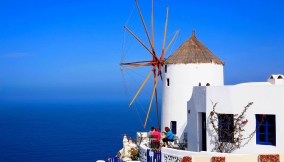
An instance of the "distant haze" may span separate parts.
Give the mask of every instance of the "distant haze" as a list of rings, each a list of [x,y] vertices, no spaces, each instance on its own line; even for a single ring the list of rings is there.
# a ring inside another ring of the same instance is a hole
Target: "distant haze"
[[[125,89],[119,65],[124,42],[127,38],[126,48],[127,61],[138,61],[144,58],[150,60],[150,56],[129,34],[124,31],[123,26],[127,25],[146,42],[137,11],[134,7],[134,0],[108,1],[93,1],[89,0],[81,1],[38,1],[34,0],[20,1],[0,1],[0,103],[6,102],[51,101],[117,101],[128,100],[125,94]],[[222,0],[218,1],[156,0],[156,45],[160,47],[163,36],[161,31],[163,30],[165,7],[169,6],[169,16],[168,41],[177,29],[181,31],[171,50],[167,53],[167,57],[183,42],[191,35],[192,28],[196,30],[196,37],[225,63],[224,73],[225,79],[225,84],[236,84],[240,82],[265,81],[273,73],[284,73],[284,33],[283,10],[284,2],[279,0],[247,1],[243,0],[235,1],[228,1]],[[147,24],[150,31],[151,0],[139,0]],[[136,90],[140,85],[140,81],[135,85],[126,85]],[[144,70],[146,75],[148,70]]]

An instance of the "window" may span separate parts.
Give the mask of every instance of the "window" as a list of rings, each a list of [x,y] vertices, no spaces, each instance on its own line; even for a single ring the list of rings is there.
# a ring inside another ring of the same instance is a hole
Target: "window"
[[[167,65],[165,65],[165,73],[167,73]]]
[[[233,114],[218,114],[218,126],[219,130],[218,132],[219,142],[228,142],[233,143],[234,141],[234,121]]]
[[[256,144],[265,145],[276,145],[276,137],[275,120],[275,115],[265,115],[257,114],[256,117]]]
[[[167,80],[167,86],[170,86],[170,81],[168,77]]]
[[[171,121],[170,126],[171,124],[171,129],[174,135],[175,133],[176,135],[177,131],[176,128],[177,130],[177,122],[175,121]]]

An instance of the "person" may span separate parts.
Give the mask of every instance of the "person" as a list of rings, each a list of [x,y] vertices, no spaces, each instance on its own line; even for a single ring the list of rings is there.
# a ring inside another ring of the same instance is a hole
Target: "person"
[[[174,135],[172,131],[171,131],[169,127],[165,127],[165,129],[166,133],[165,131],[166,136],[167,137],[163,138],[164,146],[167,146],[168,145],[168,141],[174,141]]]
[[[151,129],[147,134],[147,136],[148,138],[152,138],[152,134],[155,128],[153,127],[151,127]]]
[[[159,130],[159,128],[155,128],[152,134],[153,141],[152,142],[152,148],[157,149],[161,148],[160,147],[160,143],[161,135],[158,130]]]
[[[149,144],[151,148],[152,145],[152,134],[155,128],[153,127],[151,127],[151,129],[147,134],[148,140],[149,138]]]

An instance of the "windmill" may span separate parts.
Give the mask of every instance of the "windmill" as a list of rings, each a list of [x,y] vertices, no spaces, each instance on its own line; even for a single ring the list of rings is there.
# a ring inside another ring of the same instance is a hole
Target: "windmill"
[[[137,91],[129,104],[129,108],[131,106],[151,76],[153,76],[153,84],[154,84],[148,109],[146,117],[144,124],[144,128],[146,127],[150,112],[152,105],[154,97],[155,98],[156,106],[156,114],[158,118],[158,98],[157,86],[159,78],[159,76],[162,81],[162,70],[164,59],[164,57],[167,51],[175,39],[179,32],[180,31],[176,31],[173,37],[167,46],[166,45],[166,40],[168,21],[168,6],[166,9],[166,16],[164,28],[164,34],[163,38],[162,49],[160,55],[156,54],[159,53],[155,50],[155,46],[154,19],[154,0],[152,0],[151,22],[151,37],[149,34],[147,26],[145,22],[140,8],[138,2],[138,0],[135,0],[135,4],[139,13],[140,19],[144,29],[147,39],[147,44],[145,43],[135,34],[126,26],[123,27],[148,51],[150,55],[150,59],[149,59],[145,61],[123,62],[120,65],[122,66],[121,70],[126,70],[134,68],[143,67],[147,66],[152,68],[148,74]],[[160,127],[160,123],[158,119],[158,124]]]

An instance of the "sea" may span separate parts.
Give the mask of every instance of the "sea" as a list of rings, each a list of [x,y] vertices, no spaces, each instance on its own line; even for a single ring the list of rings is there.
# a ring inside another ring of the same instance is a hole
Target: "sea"
[[[124,133],[135,141],[137,131],[148,131],[149,127],[154,126],[149,124],[146,128],[143,128],[144,116],[138,113],[141,111],[137,108],[128,108],[127,103],[121,102],[108,102],[98,103],[42,103],[8,104],[0,105],[0,161],[3,162],[58,162],[93,162],[99,160],[105,160],[115,156],[122,147],[122,141]]]

